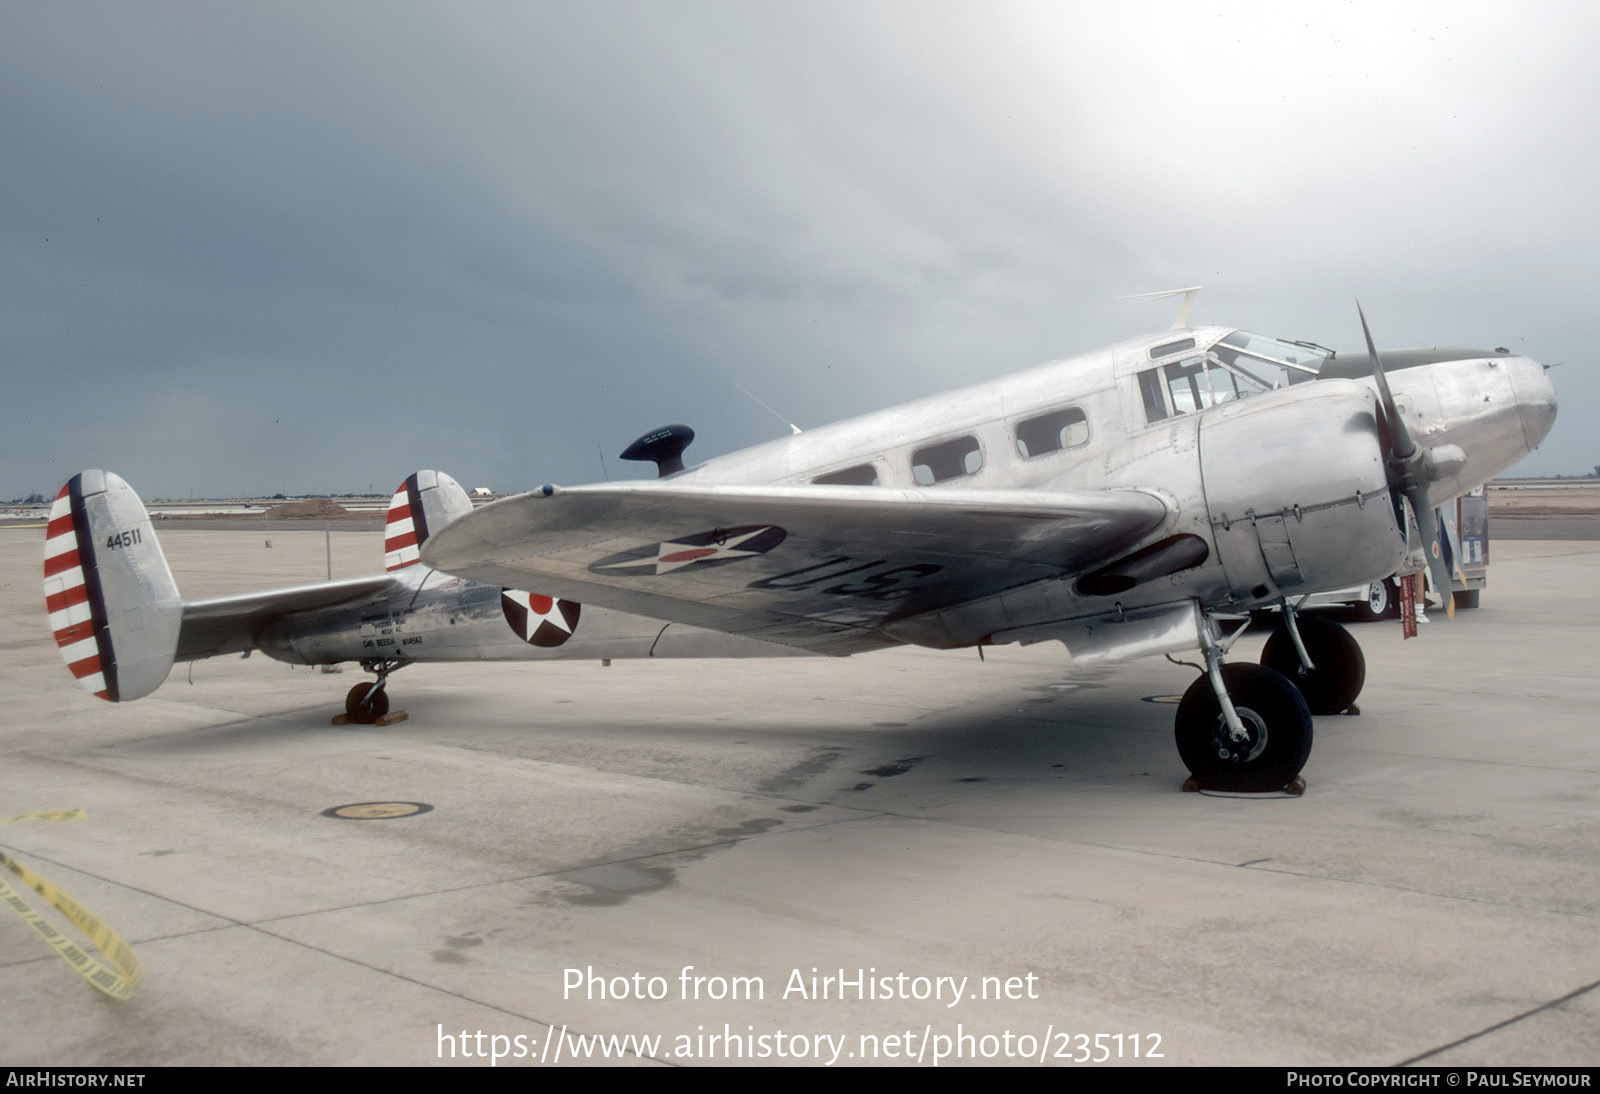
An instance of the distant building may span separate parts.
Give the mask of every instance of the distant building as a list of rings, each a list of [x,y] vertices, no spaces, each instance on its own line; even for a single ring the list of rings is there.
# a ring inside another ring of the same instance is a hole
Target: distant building
[[[484,487],[477,487],[470,492],[474,498],[490,498],[494,496],[494,492],[488,488]]]

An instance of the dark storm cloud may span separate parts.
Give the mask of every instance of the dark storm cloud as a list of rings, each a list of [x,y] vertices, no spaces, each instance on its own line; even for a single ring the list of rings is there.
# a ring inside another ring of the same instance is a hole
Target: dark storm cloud
[[[1586,106],[1600,89],[1582,52],[1596,19],[1557,7],[1351,7],[1311,19],[1255,6],[1125,5],[763,5],[731,4],[11,6],[0,45],[0,141],[4,141],[0,321],[6,336],[8,413],[0,497],[51,489],[81,466],[109,466],[150,495],[390,487],[411,469],[429,465],[501,489],[592,478],[633,435],[670,420],[695,424],[702,456],[762,439],[784,428],[735,389],[739,382],[803,426],[1003,372],[1166,324],[1167,306],[1120,303],[1119,293],[1206,282],[1195,317],[1347,346],[1357,339],[1350,297],[1360,291],[1384,343],[1502,343],[1547,360],[1564,358],[1558,431],[1524,469],[1578,472],[1600,460],[1587,439],[1600,388],[1584,366],[1599,145]]]

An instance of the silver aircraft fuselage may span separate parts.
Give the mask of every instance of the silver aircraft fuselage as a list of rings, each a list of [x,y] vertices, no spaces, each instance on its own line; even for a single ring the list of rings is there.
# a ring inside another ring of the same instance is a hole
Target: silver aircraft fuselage
[[[1205,561],[1152,580],[1140,573],[1121,591],[1114,574],[1097,584],[1067,577],[892,625],[891,634],[900,641],[944,647],[1004,636],[1038,622],[1193,598],[1206,607],[1245,610],[1299,594],[1363,583],[1395,572],[1407,558],[1407,535],[1386,477],[1384,440],[1373,379],[1316,379],[1328,352],[1218,327],[1163,332],[716,457],[672,476],[674,482],[717,484],[869,483],[889,487],[939,486],[1040,492],[1132,488],[1160,497],[1170,514],[1142,543],[1181,554],[1192,536]],[[1503,351],[1463,351],[1467,357],[1391,372],[1389,381],[1414,437],[1425,446],[1459,445],[1466,459],[1428,491],[1436,505],[1458,496],[1515,463],[1541,441],[1555,419],[1555,393],[1541,364]],[[1038,421],[1062,431],[1030,451],[1025,439]]]
[[[329,664],[347,661],[490,661],[775,656],[804,653],[799,650],[588,605],[569,605],[567,615],[561,614],[559,601],[544,613],[545,624],[516,627],[508,616],[501,587],[450,576],[420,565],[396,572],[397,586],[357,608],[344,603],[278,620],[256,637],[256,646],[277,660],[300,664]]]

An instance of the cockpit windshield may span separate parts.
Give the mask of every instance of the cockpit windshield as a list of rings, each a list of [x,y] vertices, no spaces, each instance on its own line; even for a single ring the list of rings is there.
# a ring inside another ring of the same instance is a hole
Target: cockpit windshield
[[[1315,379],[1331,353],[1319,347],[1275,339],[1235,330],[1203,350],[1141,373],[1140,378],[1148,420],[1153,421],[1175,414],[1190,413],[1233,400]]]
[[[1212,346],[1209,354],[1225,367],[1246,370],[1261,380],[1271,380],[1265,387],[1276,388],[1314,378],[1332,355],[1331,351],[1306,343],[1289,342],[1235,330]]]

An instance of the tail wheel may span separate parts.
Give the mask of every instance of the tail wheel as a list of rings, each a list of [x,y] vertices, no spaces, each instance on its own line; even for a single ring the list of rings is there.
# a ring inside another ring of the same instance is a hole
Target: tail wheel
[[[348,692],[345,700],[346,714],[352,722],[363,724],[371,724],[388,714],[389,702],[386,690],[380,689],[376,683],[363,682],[355,685]]]
[[[1280,673],[1264,666],[1239,663],[1222,666],[1223,681],[1246,734],[1244,740],[1234,740],[1208,676],[1202,675],[1185,693],[1176,715],[1176,742],[1180,756],[1202,788],[1237,792],[1263,792],[1283,789],[1300,771],[1309,756],[1312,744],[1312,717],[1305,701],[1294,685]]]
[[[1303,673],[1297,651],[1285,625],[1281,623],[1265,644],[1260,663],[1277,671],[1298,688],[1313,715],[1340,713],[1349,708],[1364,687],[1365,661],[1359,644],[1340,624],[1318,616],[1302,613],[1296,616],[1297,627],[1315,669]]]

